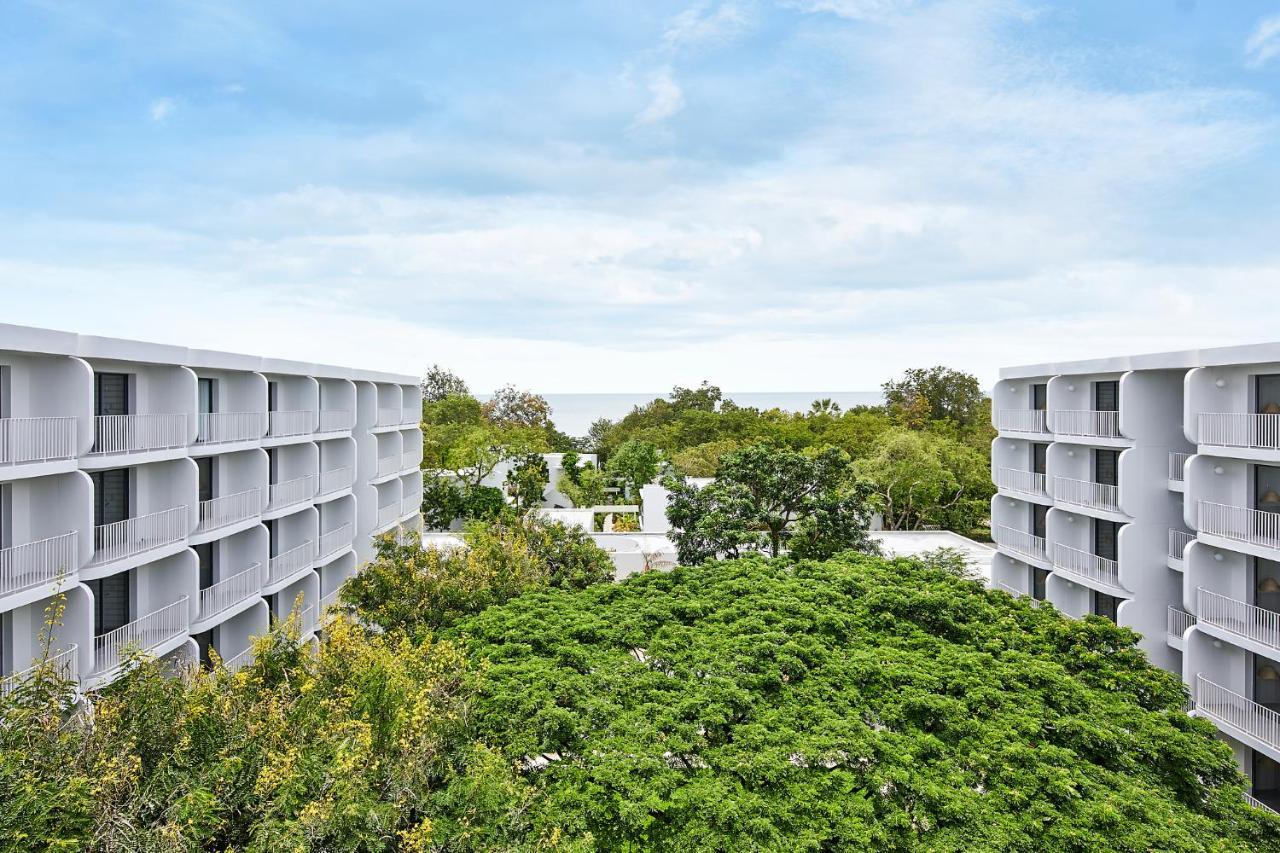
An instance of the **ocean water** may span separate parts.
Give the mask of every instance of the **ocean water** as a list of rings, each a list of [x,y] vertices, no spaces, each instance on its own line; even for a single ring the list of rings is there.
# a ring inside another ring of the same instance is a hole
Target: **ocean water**
[[[552,408],[552,418],[558,429],[570,435],[585,435],[592,422],[602,417],[617,420],[629,413],[634,407],[667,395],[662,392],[615,393],[544,394]],[[813,392],[787,392],[725,392],[724,396],[740,406],[764,410],[776,408],[786,411],[807,411],[815,400],[828,398],[844,408],[860,405],[878,405],[883,401],[879,391]]]

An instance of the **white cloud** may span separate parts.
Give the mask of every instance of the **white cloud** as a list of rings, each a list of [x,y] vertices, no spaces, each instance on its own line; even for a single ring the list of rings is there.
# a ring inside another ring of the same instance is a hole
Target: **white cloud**
[[[746,10],[740,3],[726,2],[716,4],[701,2],[685,10],[671,19],[663,35],[663,44],[668,48],[673,49],[692,44],[727,40],[747,27],[749,20]]]
[[[846,19],[864,21],[883,21],[907,11],[916,5],[916,0],[790,0],[786,4],[805,12],[814,13],[830,13]]]
[[[149,107],[149,114],[152,121],[158,123],[164,123],[176,108],[177,105],[174,99],[167,97],[162,97],[152,101]]]
[[[1261,67],[1280,55],[1280,15],[1274,15],[1269,17],[1261,19],[1247,40],[1245,46],[1248,64],[1253,67]]]
[[[678,113],[685,107],[684,92],[674,78],[672,70],[669,66],[664,66],[654,71],[650,76],[648,86],[651,97],[649,104],[635,117],[635,125],[652,125],[661,123]]]

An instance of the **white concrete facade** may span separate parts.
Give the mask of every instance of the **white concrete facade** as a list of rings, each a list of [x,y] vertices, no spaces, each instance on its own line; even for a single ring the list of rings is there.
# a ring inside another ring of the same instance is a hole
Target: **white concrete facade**
[[[419,385],[414,377],[28,328],[0,324],[0,691],[14,686],[43,651],[42,631],[52,631],[50,648],[68,675],[93,688],[118,676],[123,652],[133,646],[155,656],[207,660],[212,650],[227,661],[240,659],[255,636],[296,609],[304,634],[313,633],[339,585],[372,556],[373,536],[398,528],[419,529],[422,488]],[[61,594],[65,612],[48,612]]]
[[[1253,784],[1253,800],[1280,809],[1280,343],[1005,368],[992,393],[994,422],[999,434],[992,446],[992,474],[998,490],[992,502],[992,529],[998,552],[992,563],[991,585],[1007,591],[1046,599],[1072,617],[1098,612],[1142,633],[1140,645],[1154,663],[1183,676],[1197,713],[1215,723]]]

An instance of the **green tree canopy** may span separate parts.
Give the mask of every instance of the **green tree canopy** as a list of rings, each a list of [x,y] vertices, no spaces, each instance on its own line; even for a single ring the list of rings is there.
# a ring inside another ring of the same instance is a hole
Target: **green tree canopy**
[[[943,366],[907,369],[901,379],[885,381],[882,386],[885,403],[890,410],[898,413],[915,426],[924,420],[949,421],[961,426],[973,426],[987,419],[985,397],[975,376]]]
[[[658,447],[646,441],[638,439],[632,439],[625,442],[610,456],[607,466],[607,472],[622,484],[627,495],[635,499],[642,487],[654,481],[659,473],[662,461],[662,454]]]
[[[470,396],[469,388],[463,380],[451,371],[437,364],[433,364],[427,371],[420,384],[424,403],[433,402],[438,402],[450,396]]]

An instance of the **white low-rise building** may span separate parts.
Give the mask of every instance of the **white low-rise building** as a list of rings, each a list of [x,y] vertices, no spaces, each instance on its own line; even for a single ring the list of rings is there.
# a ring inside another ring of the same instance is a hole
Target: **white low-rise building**
[[[992,472],[998,491],[992,502],[992,529],[999,553],[992,565],[992,586],[1046,600],[1070,615],[1099,614],[1142,633],[1140,645],[1153,662],[1184,677],[1198,714],[1214,722],[1235,751],[1260,803],[1280,807],[1280,343],[1005,368],[993,391],[993,419],[999,433],[992,447]]]
[[[9,689],[42,654],[42,632],[51,624],[51,650],[67,674],[92,688],[118,676],[125,652],[133,646],[155,656],[207,660],[213,650],[225,660],[237,659],[250,647],[250,639],[297,608],[304,633],[313,633],[340,584],[371,556],[373,535],[403,527],[418,529],[422,489],[419,385],[404,376],[0,324],[0,678],[0,689]]]

